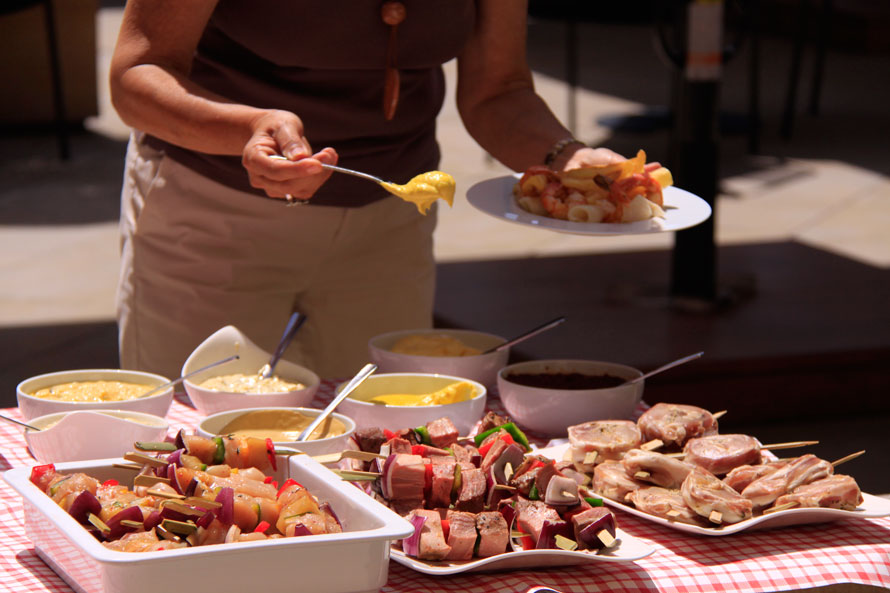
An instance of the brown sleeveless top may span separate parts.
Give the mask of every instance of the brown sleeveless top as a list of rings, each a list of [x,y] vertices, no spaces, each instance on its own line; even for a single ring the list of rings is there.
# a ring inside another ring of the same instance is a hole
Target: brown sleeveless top
[[[362,171],[402,184],[417,174],[437,168],[440,153],[435,137],[435,120],[444,99],[445,87],[441,65],[457,55],[471,34],[475,20],[474,0],[403,0],[408,17],[399,25],[397,34],[398,62],[401,78],[399,105],[394,118],[386,122],[383,113],[383,72],[390,27],[381,21],[381,0],[220,0],[198,45],[190,78],[204,87],[234,101],[259,107],[283,109],[297,114],[304,123],[306,136],[315,152],[329,145],[337,150],[342,166]],[[147,141],[187,167],[231,187],[264,196],[263,191],[250,187],[240,156],[213,155],[188,150],[149,136]],[[334,174],[311,199],[314,205],[361,206],[389,194],[360,179]]]

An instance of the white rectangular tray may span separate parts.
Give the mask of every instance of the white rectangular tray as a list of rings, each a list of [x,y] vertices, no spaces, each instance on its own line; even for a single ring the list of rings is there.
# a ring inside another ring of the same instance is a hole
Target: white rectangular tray
[[[86,593],[152,593],[173,586],[178,590],[235,593],[261,590],[265,593],[308,591],[315,593],[344,593],[377,592],[387,581],[391,542],[414,533],[411,524],[307,456],[300,455],[280,460],[276,480],[296,479],[323,502],[329,502],[344,527],[344,533],[287,538],[141,553],[120,552],[107,549],[50,498],[29,481],[31,467],[15,468],[4,473],[3,477],[23,498],[25,530],[41,558],[76,591]],[[133,471],[113,467],[121,458],[55,464],[57,471],[64,473],[84,472],[102,481],[113,478],[125,484],[133,479]]]

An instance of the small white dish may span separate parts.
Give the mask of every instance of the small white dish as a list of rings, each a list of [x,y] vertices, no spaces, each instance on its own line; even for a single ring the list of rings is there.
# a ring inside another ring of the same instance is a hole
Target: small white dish
[[[344,424],[345,430],[342,434],[325,438],[305,441],[273,441],[276,447],[284,447],[296,449],[312,456],[345,451],[347,442],[355,431],[356,425],[352,419],[342,414],[334,412],[330,416]],[[206,418],[197,425],[197,432],[200,436],[209,437],[220,435],[223,428],[241,415],[256,411],[271,412],[278,410],[285,412],[299,412],[314,419],[322,410],[311,408],[253,408],[255,409],[234,410],[218,413]]]
[[[135,441],[164,441],[170,423],[158,416],[136,412],[116,410],[88,411],[60,412],[31,419],[28,424],[42,430],[24,429],[24,437],[33,456],[42,463],[53,463],[105,458],[119,456],[133,450]]]
[[[197,374],[183,380],[186,393],[199,412],[206,416],[230,410],[264,407],[307,407],[314,397],[320,385],[320,378],[311,370],[286,360],[279,360],[274,374],[282,379],[302,384],[304,388],[287,392],[251,394],[216,391],[200,387],[200,383],[211,377],[240,373],[251,375],[257,374],[260,368],[270,360],[272,354],[260,348],[235,326],[225,326],[211,335],[194,350],[183,365],[181,374],[185,375],[202,367],[236,354],[240,358]]]
[[[484,414],[488,391],[481,383],[454,376],[419,373],[372,374],[338,405],[338,411],[352,418],[359,429],[376,427],[397,430],[425,425],[429,421],[448,416],[462,435],[466,435]],[[475,396],[468,400],[448,404],[424,406],[402,406],[379,404],[366,401],[376,396],[391,394],[425,394],[434,392],[460,381],[467,381],[475,387]],[[344,384],[337,386],[337,393],[343,388]]]
[[[166,416],[172,401],[174,391],[173,386],[149,396],[118,401],[82,402],[74,402],[35,397],[33,393],[42,389],[71,382],[112,381],[140,384],[155,387],[170,382],[168,378],[160,375],[139,371],[115,369],[84,369],[52,372],[28,378],[17,385],[17,401],[19,410],[26,421],[41,416],[58,412],[83,410],[116,409]]]

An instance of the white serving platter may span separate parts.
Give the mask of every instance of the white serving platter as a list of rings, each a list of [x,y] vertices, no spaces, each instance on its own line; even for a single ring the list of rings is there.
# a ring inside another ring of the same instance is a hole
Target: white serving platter
[[[343,533],[213,545],[144,553],[118,552],[105,548],[66,512],[29,481],[31,467],[14,468],[2,476],[23,498],[25,531],[40,557],[75,590],[81,593],[154,593],[174,582],[177,590],[240,593],[261,589],[264,593],[283,593],[298,590],[319,593],[345,593],[376,592],[387,582],[391,543],[414,532],[411,524],[308,457],[303,455],[280,459],[276,480],[292,478],[304,485],[322,502],[329,502],[344,527]],[[102,481],[113,478],[125,484],[132,480],[133,471],[113,467],[121,458],[56,464],[57,471],[65,473],[84,472]]]
[[[513,195],[513,187],[520,176],[517,174],[498,177],[482,181],[471,186],[467,192],[467,199],[469,203],[482,212],[508,222],[562,233],[595,236],[632,235],[657,233],[680,230],[694,226],[708,219],[711,215],[711,207],[705,200],[694,194],[676,187],[668,187],[663,190],[665,217],[630,223],[591,223],[573,222],[536,215],[526,211],[517,205]]]
[[[607,551],[570,551],[558,549],[530,550],[508,552],[494,556],[463,561],[427,561],[408,556],[394,546],[390,555],[394,561],[421,573],[438,576],[475,572],[558,567],[600,562],[633,562],[654,553],[654,547],[616,528],[617,545]]]
[[[890,516],[890,500],[868,494],[863,492],[864,503],[852,511],[827,508],[804,508],[786,509],[772,513],[759,515],[737,523],[723,526],[705,527],[672,521],[641,511],[629,505],[603,497],[604,502],[610,506],[649,521],[680,531],[693,534],[709,536],[724,536],[750,530],[757,530],[842,520],[851,521]],[[536,453],[551,459],[562,460],[569,447],[568,443],[540,449]]]

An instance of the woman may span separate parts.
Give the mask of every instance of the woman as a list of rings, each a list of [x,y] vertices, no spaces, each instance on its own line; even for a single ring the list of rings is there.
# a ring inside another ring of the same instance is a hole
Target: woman
[[[365,360],[367,338],[386,331],[431,326],[435,269],[431,246],[436,212],[425,215],[371,183],[324,171],[322,164],[339,164],[400,183],[438,166],[435,119],[444,98],[443,62],[458,58],[457,104],[466,129],[488,152],[514,171],[545,162],[557,169],[612,162],[623,157],[576,142],[535,93],[525,57],[526,4],[517,0],[356,0],[352,2],[259,0],[128,0],[111,70],[112,100],[123,120],[135,129],[128,152],[122,199],[123,259],[118,301],[122,366],[176,376],[189,351],[220,326],[234,324],[264,348],[272,350],[292,309],[309,317],[287,354],[327,378],[353,374]],[[286,208],[294,200],[307,201],[304,207]]]

